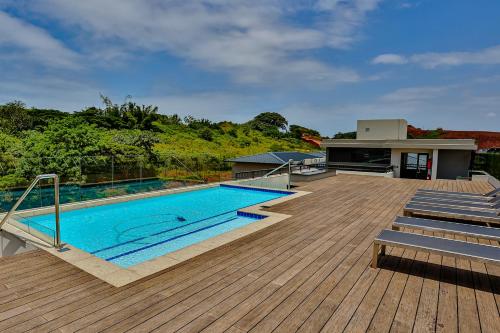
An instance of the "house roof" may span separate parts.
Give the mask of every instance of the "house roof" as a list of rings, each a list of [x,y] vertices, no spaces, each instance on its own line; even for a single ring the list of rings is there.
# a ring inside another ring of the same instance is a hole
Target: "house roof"
[[[479,149],[500,148],[500,132],[484,131],[466,131],[440,130],[438,133],[438,138],[443,139],[475,139]],[[408,125],[408,134],[409,134],[416,138],[422,137],[430,133],[431,131],[413,127],[414,126]]]
[[[306,159],[326,157],[324,152],[305,153],[299,152],[269,152],[260,154],[244,156],[239,157],[225,160],[229,162],[250,163],[273,164],[282,164],[286,163],[290,159],[294,161],[302,161]]]

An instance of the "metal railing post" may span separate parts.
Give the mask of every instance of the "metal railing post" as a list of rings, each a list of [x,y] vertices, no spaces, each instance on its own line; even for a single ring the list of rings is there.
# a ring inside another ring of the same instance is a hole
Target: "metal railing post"
[[[113,189],[114,185],[114,156],[111,156],[111,186]]]
[[[0,222],[0,230],[10,217],[16,210],[25,199],[27,196],[39,182],[40,180],[45,179],[54,179],[54,195],[55,211],[56,233],[54,243],[55,248],[61,248],[60,225],[60,220],[59,215],[60,211],[59,204],[59,179],[58,175],[54,174],[43,174],[35,177],[34,181],[30,185],[16,202],[13,206]]]
[[[287,189],[290,189],[291,187],[291,164],[293,161],[291,158],[288,162],[288,166],[289,170],[288,175],[288,182]]]
[[[54,244],[56,248],[60,248],[61,247],[60,226],[60,210],[59,203],[60,205],[60,200],[59,193],[60,195],[59,186],[59,177],[56,175],[54,175],[54,199],[55,213],[56,235],[55,240],[55,244]]]
[[[140,183],[142,183],[143,173],[143,160],[141,155],[140,161],[139,168],[140,166],[139,170],[140,168],[139,173]]]

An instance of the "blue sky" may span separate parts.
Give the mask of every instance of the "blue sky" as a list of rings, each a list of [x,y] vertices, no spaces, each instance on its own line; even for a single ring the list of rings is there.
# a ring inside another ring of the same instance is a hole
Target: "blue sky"
[[[470,0],[287,0],[148,0],[0,0],[0,103],[22,99],[27,105],[72,111],[99,104],[99,92],[120,103],[129,94],[139,103],[159,105],[161,113],[187,115],[218,120],[246,121],[263,111],[281,112],[291,122],[321,130],[323,136],[354,129],[356,119],[385,118],[404,118],[417,127],[500,131],[500,1]]]

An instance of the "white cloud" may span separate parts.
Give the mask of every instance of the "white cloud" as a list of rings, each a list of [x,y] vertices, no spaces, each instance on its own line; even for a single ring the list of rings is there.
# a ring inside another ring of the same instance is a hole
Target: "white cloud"
[[[19,100],[24,102],[31,106],[39,108],[57,109],[68,112],[80,110],[87,106],[99,105],[99,91],[106,95],[109,92],[105,89],[85,80],[75,80],[71,76],[65,77],[54,74],[33,74],[25,72],[21,72],[3,77],[0,81],[0,104],[6,103],[15,100]]]
[[[440,53],[434,52],[415,54],[410,56],[406,56],[394,54],[385,54],[375,57],[371,62],[375,64],[399,64],[413,63],[425,68],[432,69],[438,67],[447,67],[465,65],[496,65],[500,64],[500,44],[492,47],[483,49],[478,51],[466,52],[444,52]]]
[[[44,64],[51,67],[78,68],[78,55],[69,49],[42,29],[24,22],[1,11],[0,12],[0,58],[6,59],[13,61],[28,60]]]
[[[398,7],[401,9],[406,9],[415,8],[421,5],[421,1],[413,2],[409,2],[405,1],[401,3],[400,3]]]
[[[327,42],[330,47],[337,48],[348,48],[360,37],[358,31],[364,22],[368,13],[376,9],[381,0],[354,0],[350,1],[336,0],[320,0],[316,2],[316,8],[325,13],[328,19],[320,23],[320,27],[328,34]]]
[[[438,86],[436,87],[432,86],[430,87],[414,87],[404,88],[398,89],[390,93],[384,95],[380,97],[380,100],[386,102],[391,102],[404,103],[420,101],[433,99],[441,96],[447,92],[451,88],[447,86]]]
[[[476,91],[471,90],[473,82],[469,83],[439,86],[423,86],[400,88],[370,100],[331,107],[330,119],[326,118],[329,113],[321,111],[313,117],[324,118],[320,123],[348,123],[348,119],[352,124],[351,131],[357,119],[370,118],[406,118],[413,126],[429,129],[440,127],[459,130],[486,130],[497,131],[499,126],[491,119],[496,117],[500,99],[496,94]],[[340,130],[350,130],[348,127]]]
[[[492,64],[500,64],[500,45],[474,52],[460,52],[438,53],[427,53],[414,55],[410,58],[412,62],[416,63],[426,68],[434,68],[440,66],[455,66],[469,64],[483,64],[487,65]]]
[[[359,37],[359,33],[368,13],[376,9],[379,0],[327,1],[300,1],[293,4],[284,0],[175,0],[169,1],[103,0],[70,1],[62,0],[33,0],[25,3],[25,10],[57,20],[71,29],[77,28],[79,40],[84,42],[89,55],[97,62],[100,55],[102,62],[113,62],[113,56],[122,59],[124,54],[132,54],[136,51],[165,52],[206,70],[225,73],[238,82],[267,84],[283,83],[320,82],[324,84],[334,84],[340,82],[352,82],[360,79],[353,69],[339,68],[308,56],[307,51],[324,48],[345,48],[351,46]],[[290,18],[302,12],[313,13],[314,21],[306,26],[294,23]]]
[[[374,58],[372,61],[373,64],[405,64],[409,61],[406,58],[400,55],[394,54],[383,54]]]

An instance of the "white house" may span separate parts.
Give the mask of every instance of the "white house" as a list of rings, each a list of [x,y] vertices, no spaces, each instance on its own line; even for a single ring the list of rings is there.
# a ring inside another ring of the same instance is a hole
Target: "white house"
[[[339,170],[349,170],[379,172],[386,172],[392,169],[394,177],[424,179],[454,179],[467,176],[472,162],[473,153],[478,149],[474,139],[407,139],[407,121],[403,119],[386,119],[382,120],[357,120],[357,139],[331,139],[323,140],[321,146],[326,149],[326,158],[328,166]]]

